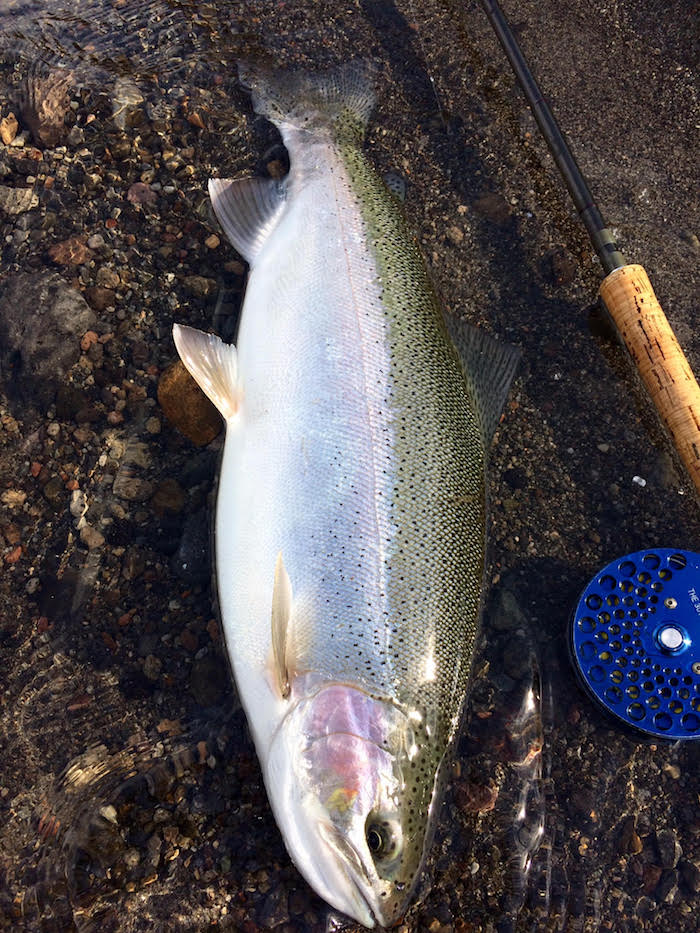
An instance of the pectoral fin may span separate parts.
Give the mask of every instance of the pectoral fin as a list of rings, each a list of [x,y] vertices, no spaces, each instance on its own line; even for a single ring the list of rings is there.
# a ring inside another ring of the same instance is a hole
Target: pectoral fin
[[[277,558],[275,570],[271,619],[271,637],[274,673],[278,687],[283,698],[288,698],[290,691],[288,655],[288,638],[291,624],[292,604],[292,586],[280,552]]]
[[[286,193],[284,182],[256,177],[250,177],[234,180],[214,178],[209,180],[209,192],[215,213],[230,242],[247,262],[253,263],[265,241],[277,224],[285,205]]]

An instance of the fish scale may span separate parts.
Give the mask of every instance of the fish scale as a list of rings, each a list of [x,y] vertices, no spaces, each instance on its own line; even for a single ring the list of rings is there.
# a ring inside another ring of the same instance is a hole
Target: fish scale
[[[486,451],[518,357],[478,332],[456,328],[450,336],[418,248],[408,230],[398,202],[379,178],[360,148],[373,101],[371,68],[356,62],[327,75],[248,73],[254,109],[277,123],[290,156],[290,174],[280,183],[262,179],[210,182],[213,206],[230,240],[251,266],[236,348],[190,328],[175,326],[174,335],[182,360],[228,421],[216,517],[217,580],[224,630],[237,686],[256,746],[271,806],[296,866],[323,898],[367,926],[392,924],[406,911],[428,849],[441,792],[441,772],[464,705],[478,627],[484,561]]]

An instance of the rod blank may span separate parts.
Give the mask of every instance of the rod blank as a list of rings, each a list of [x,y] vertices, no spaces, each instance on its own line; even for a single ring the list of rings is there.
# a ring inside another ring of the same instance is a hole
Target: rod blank
[[[601,298],[614,321],[653,402],[696,488],[700,494],[700,387],[657,299],[645,270],[640,265],[628,265],[605,223],[566,140],[540,90],[496,0],[482,0],[482,5],[507,56],[590,237],[593,246],[607,275],[600,287]]]

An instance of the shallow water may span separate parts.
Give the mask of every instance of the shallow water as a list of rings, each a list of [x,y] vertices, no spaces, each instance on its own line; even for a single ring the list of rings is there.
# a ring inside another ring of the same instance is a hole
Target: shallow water
[[[0,115],[18,114],[19,139],[0,147],[0,189],[30,189],[21,203],[2,193],[0,468],[4,479],[0,507],[2,652],[0,918],[7,929],[68,930],[332,929],[339,925],[293,870],[268,809],[254,754],[228,680],[210,587],[208,520],[220,438],[197,448],[169,423],[157,398],[162,372],[176,356],[169,334],[174,319],[232,336],[246,272],[210,217],[206,178],[285,168],[277,131],[254,115],[234,73],[239,57],[264,54],[277,64],[329,65],[361,55],[379,63],[378,103],[366,147],[378,170],[406,181],[406,209],[446,307],[523,348],[523,362],[494,448],[491,475],[491,560],[482,653],[420,903],[405,917],[405,931],[694,931],[700,892],[700,821],[697,774],[700,743],[652,743],[620,728],[578,690],[565,641],[571,612],[586,581],[612,558],[647,546],[700,547],[697,503],[623,356],[594,306],[600,271],[478,6],[432,3],[87,3],[76,16],[60,3],[0,2]],[[696,188],[692,24],[684,4],[640,3],[544,5],[525,2],[507,11],[628,257],[643,262],[696,371],[700,360],[696,322],[698,206],[687,194]]]

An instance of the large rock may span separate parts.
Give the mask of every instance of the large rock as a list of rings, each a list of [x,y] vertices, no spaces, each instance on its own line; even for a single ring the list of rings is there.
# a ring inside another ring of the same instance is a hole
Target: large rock
[[[30,210],[39,204],[39,199],[32,187],[18,187],[14,188],[0,185],[0,211],[11,216],[22,214]]]
[[[73,73],[67,70],[57,69],[52,70],[40,65],[36,65],[21,85],[19,97],[19,103],[22,120],[30,130],[35,143],[41,147],[50,147],[58,145],[64,140],[68,132],[65,122],[65,117],[70,108],[69,90],[73,81]]]
[[[54,400],[58,388],[68,371],[80,356],[80,338],[97,323],[95,314],[78,291],[68,286],[58,274],[49,272],[16,274],[7,279],[0,291],[0,377],[4,390],[10,399],[21,404],[23,408],[37,406],[44,409]]]
[[[223,422],[216,408],[203,393],[182,362],[178,360],[164,370],[159,381],[157,393],[159,403],[168,421],[197,446],[206,446],[222,431]]]

